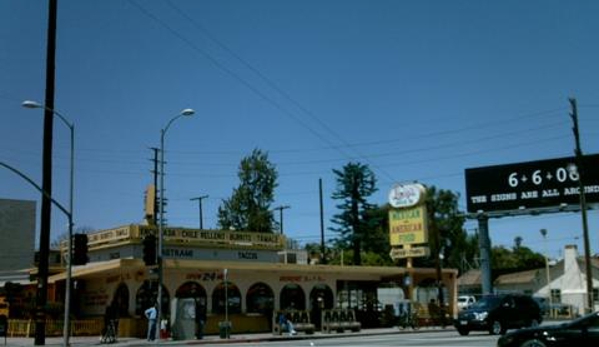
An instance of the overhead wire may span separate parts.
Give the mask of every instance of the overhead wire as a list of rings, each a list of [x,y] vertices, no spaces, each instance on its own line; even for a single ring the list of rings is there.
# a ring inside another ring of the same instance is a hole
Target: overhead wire
[[[190,47],[190,48],[203,56],[215,66],[225,73],[239,82],[262,99],[298,123],[307,130],[322,141],[330,145],[334,145],[329,139],[321,134],[300,118],[277,102],[255,87],[252,84],[216,59],[216,58],[206,51],[202,49],[186,38],[176,30],[134,0],[129,0],[141,13],[159,24],[177,38]]]
[[[187,19],[193,25],[204,33],[209,38],[220,47],[253,72],[269,86],[276,91],[314,121],[318,123],[325,131],[337,139],[341,143],[347,146],[347,142],[341,136],[325,123],[318,118],[308,109],[275,83],[246,60],[236,53],[213,35],[195,20],[182,11],[169,0],[166,0],[167,4],[183,17]],[[367,157],[354,150],[360,158],[366,161],[376,169],[391,179],[393,177],[387,172],[379,167]],[[325,141],[326,143],[333,144],[327,137],[318,137]],[[338,147],[334,148],[345,156],[348,154]],[[309,131],[312,128],[308,127]],[[297,120],[295,116],[293,118]]]

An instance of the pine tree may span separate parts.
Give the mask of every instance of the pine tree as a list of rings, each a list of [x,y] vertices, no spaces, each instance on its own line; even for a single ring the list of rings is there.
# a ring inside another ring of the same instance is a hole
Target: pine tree
[[[367,165],[350,162],[344,166],[342,170],[332,170],[337,178],[337,187],[331,198],[342,201],[336,207],[342,211],[332,217],[332,222],[339,227],[330,229],[339,233],[341,237],[336,241],[344,248],[350,246],[353,251],[353,265],[361,265],[361,260],[362,242],[366,233],[377,226],[380,221],[372,216],[376,214],[369,213],[377,207],[368,202],[367,198],[377,191],[376,184],[376,178],[374,174]]]

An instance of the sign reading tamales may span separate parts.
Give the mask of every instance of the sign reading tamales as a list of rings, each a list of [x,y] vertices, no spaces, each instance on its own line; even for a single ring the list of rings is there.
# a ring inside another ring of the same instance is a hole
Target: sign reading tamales
[[[390,246],[395,246],[411,244],[421,244],[429,242],[428,241],[427,218],[426,207],[423,203],[423,205],[400,209],[390,209],[389,214]]]

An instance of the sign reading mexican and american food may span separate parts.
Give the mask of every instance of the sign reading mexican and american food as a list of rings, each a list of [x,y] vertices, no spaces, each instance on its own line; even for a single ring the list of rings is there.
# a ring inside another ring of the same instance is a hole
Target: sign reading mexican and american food
[[[425,187],[420,184],[409,184],[407,185],[397,185],[392,188],[389,194],[389,203],[391,206],[389,213],[389,222],[390,244],[393,247],[405,247],[403,248],[392,248],[391,257],[395,259],[422,256],[426,256],[427,253],[424,247],[417,248],[418,252],[413,252],[408,250],[413,245],[418,245],[428,243],[427,209],[424,202],[426,193]]]

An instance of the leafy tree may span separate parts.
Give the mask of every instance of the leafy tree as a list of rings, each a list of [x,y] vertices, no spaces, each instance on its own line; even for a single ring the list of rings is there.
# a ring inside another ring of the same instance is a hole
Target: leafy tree
[[[389,216],[390,204],[385,204],[383,205],[366,211],[365,216],[369,228],[362,236],[362,248],[363,252],[383,253],[391,262],[391,259],[388,255],[390,251],[389,234]]]
[[[455,268],[463,270],[465,263],[469,263],[476,257],[478,246],[474,237],[468,235],[466,231],[463,227],[465,219],[464,213],[460,211],[458,206],[459,194],[449,190],[437,189],[434,185],[427,188],[426,204],[429,215],[429,243],[431,250],[431,256],[428,258],[417,258],[414,263],[418,266],[432,267],[436,265],[437,258],[441,253],[443,260],[443,267]]]
[[[274,199],[274,190],[278,186],[277,182],[278,174],[276,168],[268,159],[268,154],[258,149],[254,149],[250,156],[243,158],[240,163],[239,168],[238,175],[240,182],[239,186],[233,190],[232,196],[228,199],[223,200],[222,204],[218,210],[218,224],[221,229],[232,229],[259,232],[272,232],[275,223],[270,207]]]
[[[65,232],[59,235],[52,241],[50,245],[50,249],[55,250],[60,250],[61,244],[61,242],[68,240],[68,231],[65,231]],[[83,226],[76,228],[73,233],[85,234],[89,234],[94,232],[97,229],[87,226]]]
[[[493,247],[491,251],[492,255],[492,268],[500,272],[510,272],[541,268],[545,265],[545,260],[542,254],[534,252],[529,248],[522,245],[523,240],[522,237],[516,237],[514,246],[511,250],[503,246],[499,246]]]
[[[333,231],[338,232],[341,236],[335,241],[343,248],[350,246],[353,251],[353,265],[361,265],[361,259],[362,243],[365,238],[366,233],[376,227],[380,222],[372,212],[376,206],[368,202],[367,198],[377,191],[376,184],[376,178],[374,174],[367,165],[350,162],[344,166],[342,170],[332,170],[336,176],[337,184],[336,190],[331,197],[342,202],[336,206],[341,212],[333,216],[332,222],[338,226],[337,228],[329,228]]]

